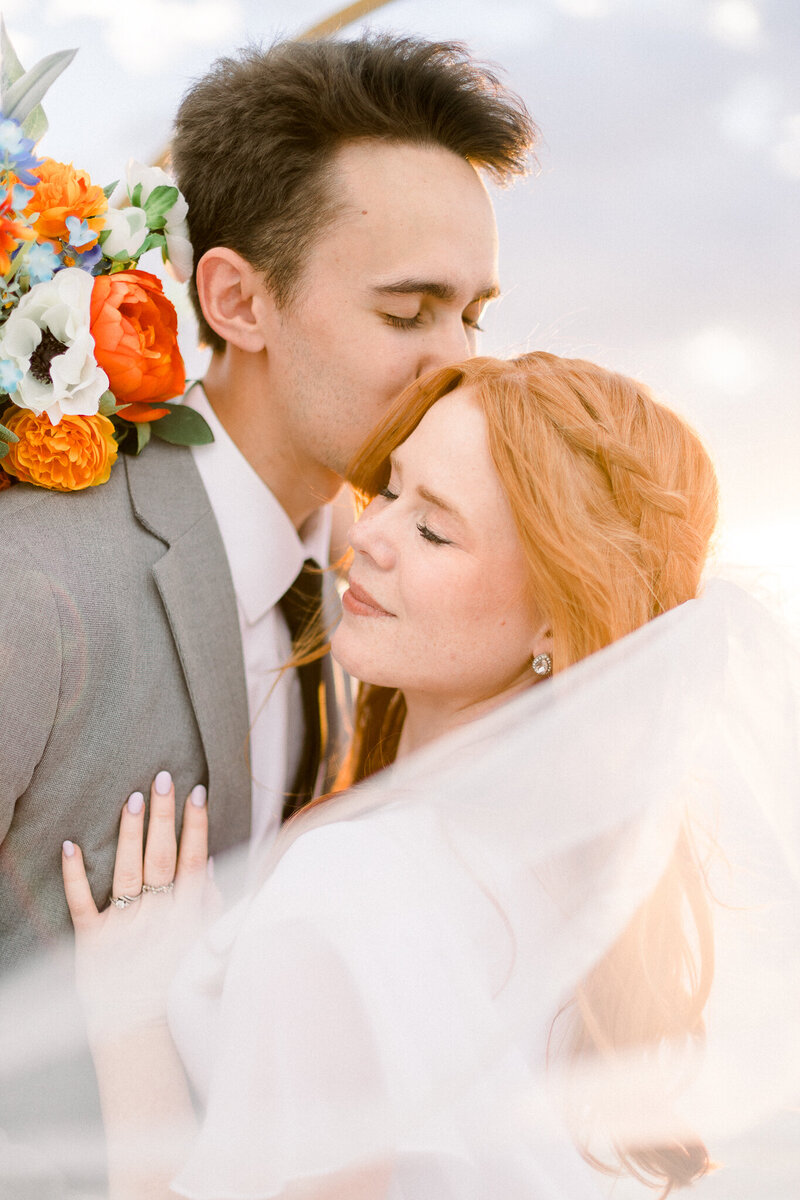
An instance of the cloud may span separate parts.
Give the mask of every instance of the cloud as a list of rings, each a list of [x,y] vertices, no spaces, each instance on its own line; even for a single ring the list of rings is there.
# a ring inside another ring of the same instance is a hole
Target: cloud
[[[130,71],[142,74],[152,74],[164,69],[189,45],[215,45],[227,40],[243,26],[243,12],[240,0],[144,0],[116,0],[112,5],[106,0],[50,0],[46,16],[53,22],[74,24],[80,18],[95,20],[101,25],[104,39],[113,56]]]
[[[754,0],[716,0],[710,10],[708,22],[709,31],[716,39],[734,48],[750,50],[758,46],[762,29],[761,13]]]

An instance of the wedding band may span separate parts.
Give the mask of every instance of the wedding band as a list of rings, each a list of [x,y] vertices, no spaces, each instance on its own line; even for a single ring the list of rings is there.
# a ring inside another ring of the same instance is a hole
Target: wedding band
[[[110,903],[119,909],[123,909],[134,902],[139,899],[142,893],[141,892],[134,896],[122,895],[117,897],[112,895],[109,898]]]
[[[167,884],[155,886],[156,885],[143,884],[142,891],[148,893],[156,894],[161,893],[168,893],[172,891],[174,887],[174,879]]]

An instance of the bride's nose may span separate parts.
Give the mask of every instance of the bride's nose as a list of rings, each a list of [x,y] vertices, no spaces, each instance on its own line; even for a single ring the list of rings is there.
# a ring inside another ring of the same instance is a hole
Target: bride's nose
[[[356,553],[368,557],[379,569],[388,569],[393,565],[395,552],[387,521],[385,520],[386,510],[379,512],[374,511],[369,505],[351,527],[348,534],[348,541]]]

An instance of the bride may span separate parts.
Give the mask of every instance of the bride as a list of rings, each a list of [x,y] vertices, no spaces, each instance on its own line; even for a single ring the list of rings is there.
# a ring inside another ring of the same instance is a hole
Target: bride
[[[205,790],[193,790],[176,847],[172,780],[162,771],[150,794],[148,835],[141,795],[131,797],[122,811],[111,906],[99,913],[90,892],[79,847],[64,843],[62,872],[77,939],[77,967],[104,1109],[113,1200],[176,1195],[208,1200],[497,1200],[580,1200],[601,1194],[601,1170],[617,1170],[666,1192],[705,1176],[711,1158],[678,1101],[695,1068],[714,971],[709,865],[689,806],[710,775],[731,798],[747,791],[737,729],[744,689],[730,686],[742,641],[765,662],[774,649],[756,606],[724,585],[696,599],[718,511],[714,468],[696,433],[638,383],[585,362],[534,352],[507,363],[483,357],[431,374],[408,389],[361,450],[350,475],[366,506],[351,532],[353,558],[332,653],[362,684],[341,792],[314,803],[285,826],[248,897],[215,922],[209,921]]]

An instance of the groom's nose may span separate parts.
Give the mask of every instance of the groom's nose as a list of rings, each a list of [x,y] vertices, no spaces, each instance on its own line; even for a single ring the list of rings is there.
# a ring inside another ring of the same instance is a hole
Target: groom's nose
[[[460,317],[439,322],[431,332],[420,358],[417,374],[418,378],[434,368],[460,362],[475,355],[476,335],[475,330],[466,325]]]

